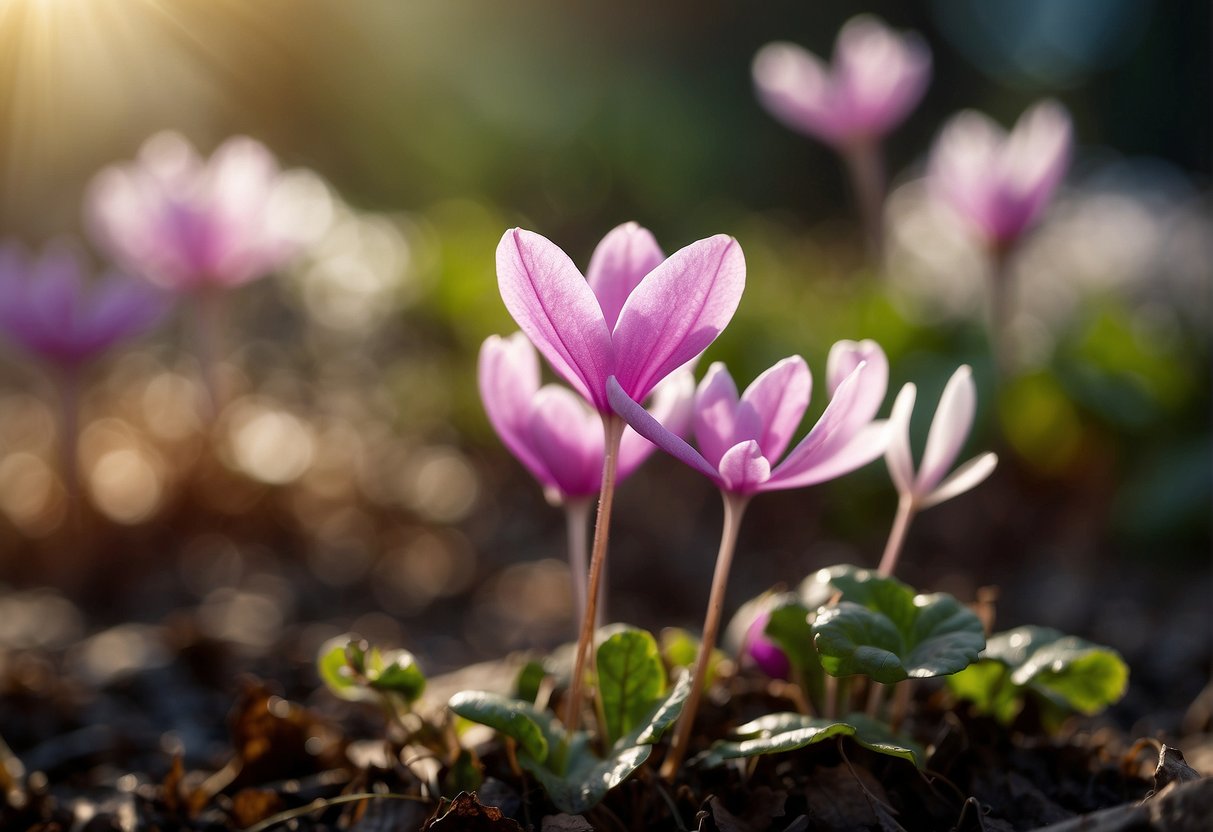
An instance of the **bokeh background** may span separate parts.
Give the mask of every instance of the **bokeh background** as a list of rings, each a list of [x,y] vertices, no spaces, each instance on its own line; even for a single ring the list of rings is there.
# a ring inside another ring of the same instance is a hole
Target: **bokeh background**
[[[974,366],[981,406],[970,450],[998,449],[1003,461],[988,484],[917,519],[902,562],[906,581],[972,598],[978,586],[1000,586],[999,624],[1046,623],[1108,643],[1124,652],[1136,674],[1124,718],[1174,724],[1210,676],[1210,199],[1210,7],[1195,0],[920,0],[916,2],[610,2],[387,0],[11,0],[0,6],[0,231],[33,247],[65,235],[83,240],[81,201],[90,178],[162,129],[178,130],[206,154],[231,135],[250,135],[270,147],[292,174],[310,243],[289,267],[230,296],[221,370],[232,398],[209,426],[197,369],[178,321],[96,366],[84,403],[80,455],[86,510],[73,522],[56,464],[54,395],[44,372],[11,349],[0,354],[0,636],[10,667],[23,650],[50,650],[101,683],[162,661],[168,644],[213,639],[247,655],[310,656],[323,638],[346,629],[412,649],[433,672],[523,647],[551,648],[573,634],[562,518],[492,434],[475,393],[475,355],[484,337],[514,330],[497,293],[492,254],[503,229],[519,224],[549,236],[583,266],[599,237],[626,219],[650,227],[667,251],[718,231],[736,235],[746,252],[749,285],[735,320],[708,353],[746,381],[784,355],[804,354],[821,385],[827,349],[837,338],[876,338],[891,356],[893,388],[912,380],[930,403],[958,363]],[[981,315],[984,275],[977,254],[923,219],[920,177],[928,146],[949,114],[976,107],[1006,126],[1040,97],[1058,98],[1073,115],[1077,145],[1064,188],[1016,262],[1022,367],[997,390]],[[868,261],[841,164],[828,149],[777,124],[755,101],[748,67],[758,47],[785,39],[826,55],[842,22],[862,11],[923,35],[934,54],[934,77],[923,104],[885,143],[892,183],[887,260]],[[622,489],[616,511],[610,615],[650,627],[699,626],[721,517],[714,490],[671,460],[656,457]],[[879,463],[838,482],[756,500],[742,533],[729,604],[836,562],[876,563],[896,499]],[[914,423],[921,443],[929,411]]]

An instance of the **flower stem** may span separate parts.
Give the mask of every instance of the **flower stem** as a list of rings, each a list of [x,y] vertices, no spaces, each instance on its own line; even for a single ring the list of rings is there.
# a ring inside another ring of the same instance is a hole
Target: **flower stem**
[[[1009,245],[996,245],[991,251],[989,324],[989,335],[998,381],[1005,382],[1012,374],[1015,362],[1014,350],[1009,327],[1013,312],[1011,308],[1011,272],[1010,265],[1012,250]]]
[[[590,501],[586,499],[571,499],[564,504],[566,522],[568,553],[575,605],[576,621],[579,626],[585,615],[589,560],[587,541],[587,535],[590,512]],[[603,604],[600,596],[598,619],[602,617]],[[600,626],[600,621],[596,620],[595,627]]]
[[[660,771],[662,777],[669,781],[676,774],[688,747],[694,720],[707,675],[721,620],[727,583],[740,525],[750,496],[722,491],[724,514],[722,533],[698,657],[687,701],[677,724],[675,738]]]
[[[884,172],[879,143],[874,140],[854,141],[842,151],[859,211],[869,252],[874,262],[879,263],[883,248],[883,206],[885,194]]]
[[[61,475],[68,502],[68,511],[74,522],[79,510],[81,495],[78,455],[79,441],[79,416],[80,378],[78,369],[74,367],[65,367],[55,375],[55,379],[59,398],[59,446]]]
[[[892,575],[900,555],[906,534],[916,509],[915,502],[911,496],[903,495],[900,499],[888,540],[877,571],[882,576],[888,577]]]
[[[224,403],[219,378],[218,366],[222,351],[222,325],[223,311],[222,296],[218,290],[204,288],[196,293],[192,313],[194,328],[194,346],[207,398],[205,415],[208,422],[213,422],[221,410]]]
[[[622,419],[614,414],[603,415],[604,442],[605,454],[602,481],[589,568],[589,574],[585,608],[581,620],[581,627],[568,697],[565,720],[567,735],[571,738],[578,726],[582,707],[583,685],[587,659],[593,639],[597,613],[597,604],[608,544],[610,519],[614,493],[619,448],[624,426]]]

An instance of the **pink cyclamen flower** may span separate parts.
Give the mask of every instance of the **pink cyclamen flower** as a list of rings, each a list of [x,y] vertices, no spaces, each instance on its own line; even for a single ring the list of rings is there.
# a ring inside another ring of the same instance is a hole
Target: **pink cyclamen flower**
[[[734,314],[744,288],[745,264],[741,248],[731,236],[719,235],[690,244],[665,259],[650,232],[631,222],[609,232],[591,258],[588,281],[563,251],[541,235],[520,229],[507,230],[497,249],[497,270],[501,295],[511,315],[557,373],[602,414],[612,413],[607,397],[607,379],[614,376],[630,398],[642,402],[662,379],[700,354],[714,340]]]
[[[1019,238],[1040,216],[1067,170],[1072,144],[1072,125],[1067,111],[1055,101],[1045,100],[1024,111],[1009,135],[986,115],[968,110],[953,117],[943,129],[930,152],[927,181],[931,192],[992,248],[1004,248]]]
[[[898,34],[873,17],[864,14],[848,21],[838,34],[831,67],[826,67],[819,58],[793,43],[777,42],[763,47],[754,58],[752,71],[757,93],[765,108],[792,129],[811,135],[837,148],[878,139],[902,122],[923,96],[931,75],[931,54],[923,41],[913,33]]]
[[[540,372],[537,354],[523,333],[516,333],[510,337],[490,336],[481,347],[478,369],[480,392],[489,420],[504,443],[553,498],[563,502],[597,495],[601,485],[604,454],[604,437],[601,419],[582,398],[563,386],[552,384],[540,387]],[[689,423],[695,382],[690,370],[682,370],[664,380],[654,391],[651,413],[680,435]],[[621,439],[617,475],[619,481],[632,474],[656,447],[630,429],[625,430]]]
[[[698,451],[663,426],[613,382],[609,387],[610,403],[629,425],[668,453],[713,480],[723,492],[742,495],[808,486],[841,476],[883,455],[888,440],[884,423],[873,421],[887,390],[888,366],[884,352],[873,342],[840,342],[831,350],[831,367],[853,366],[832,388],[830,401],[817,424],[778,464],[809,404],[812,374],[801,356],[785,358],[764,372],[739,397],[736,386],[723,363],[713,364],[699,386],[695,399],[693,428]]]
[[[764,610],[757,614],[747,629],[743,638],[742,651],[745,656],[766,675],[772,678],[786,680],[790,678],[791,668],[790,660],[780,647],[764,633],[770,618],[770,610]]]
[[[889,419],[890,435],[886,458],[889,472],[900,495],[915,509],[927,508],[961,494],[977,485],[989,476],[997,464],[996,454],[988,452],[969,460],[947,477],[970,431],[975,414],[976,392],[970,368],[963,364],[952,376],[945,387],[931,424],[921,464],[915,474],[909,439],[909,425],[915,402],[916,390],[914,383],[907,383],[897,396]]]
[[[144,142],[134,163],[105,169],[94,178],[86,197],[86,222],[97,244],[127,269],[171,290],[189,292],[240,285],[280,268],[299,246],[274,199],[282,177],[276,159],[262,144],[242,136],[225,141],[207,161],[200,158],[192,146],[180,135],[165,131]]]
[[[145,283],[123,275],[111,274],[94,283],[85,278],[86,266],[76,252],[68,246],[50,245],[39,257],[32,257],[17,245],[5,243],[0,249],[0,332],[23,350],[65,370],[72,370],[96,357],[117,343],[147,331],[161,321],[170,306],[162,294]]]

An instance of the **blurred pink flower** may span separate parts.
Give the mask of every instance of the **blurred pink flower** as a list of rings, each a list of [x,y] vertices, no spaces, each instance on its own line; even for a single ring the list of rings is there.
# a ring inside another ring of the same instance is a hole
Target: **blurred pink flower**
[[[523,333],[516,333],[510,337],[490,336],[481,347],[479,362],[480,393],[491,424],[510,451],[559,502],[594,496],[600,490],[604,456],[604,437],[601,417],[580,397],[564,387],[553,384],[540,387],[538,355]],[[681,435],[689,424],[694,385],[693,375],[685,368],[667,378],[654,390],[651,414]],[[631,474],[656,448],[630,428],[625,430],[621,442],[616,480],[621,481]]]
[[[1055,101],[1045,100],[1024,112],[1009,135],[986,115],[970,110],[956,115],[944,126],[931,151],[928,169],[929,190],[993,249],[1003,249],[1016,241],[1040,216],[1067,170],[1072,144],[1072,125],[1067,111]]]
[[[70,371],[96,357],[117,343],[147,331],[159,323],[169,309],[168,299],[146,283],[112,273],[96,283],[85,278],[86,267],[76,252],[68,246],[51,244],[37,257],[32,257],[16,244],[0,244],[0,332],[15,345],[57,367]]]
[[[793,43],[777,42],[763,47],[754,58],[752,72],[758,96],[768,111],[791,128],[841,149],[853,144],[876,141],[901,123],[922,98],[931,77],[931,54],[923,41],[913,33],[898,34],[874,17],[863,14],[848,21],[838,34],[831,67],[825,66],[819,58]]]
[[[91,183],[85,202],[86,222],[96,243],[125,268],[169,289],[186,292],[235,286],[256,279],[281,266],[298,247],[276,207],[275,194],[282,177],[276,160],[262,144],[243,136],[226,140],[207,161],[200,158],[190,143],[177,133],[163,132],[145,141],[134,163],[102,170]]]
[[[874,342],[840,342],[831,350],[830,365],[838,368],[861,356],[831,391],[831,401],[810,433],[778,463],[808,407],[812,375],[801,356],[785,358],[761,374],[741,395],[723,363],[713,364],[699,386],[694,403],[694,433],[698,451],[664,427],[612,381],[609,386],[610,403],[631,427],[673,456],[708,477],[725,492],[742,495],[808,486],[841,476],[883,455],[887,442],[886,423],[873,421],[887,390],[888,366],[884,353]]]
[[[915,510],[927,508],[970,490],[987,478],[996,466],[997,456],[990,451],[969,460],[945,478],[955,461],[970,431],[975,414],[976,392],[970,368],[963,364],[952,376],[945,387],[932,421],[920,466],[915,474],[909,439],[909,425],[915,402],[916,388],[911,382],[904,386],[895,400],[889,421],[890,435],[886,458],[890,474],[901,497]]]
[[[770,610],[763,610],[757,614],[745,632],[742,645],[742,654],[750,660],[765,674],[771,678],[789,680],[791,673],[791,665],[787,655],[764,632],[770,618]]]
[[[723,234],[695,242],[664,259],[651,233],[632,222],[615,228],[602,240],[591,259],[588,281],[563,251],[541,235],[520,229],[507,230],[496,251],[500,293],[511,315],[557,373],[602,414],[611,413],[606,391],[608,378],[615,376],[628,397],[642,402],[661,379],[698,356],[726,326],[739,304],[745,281],[745,259],[735,239]]]

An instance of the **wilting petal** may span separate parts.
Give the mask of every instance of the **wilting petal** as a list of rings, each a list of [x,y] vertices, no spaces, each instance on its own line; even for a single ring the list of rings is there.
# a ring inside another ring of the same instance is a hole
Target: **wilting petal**
[[[745,260],[738,242],[725,234],[694,243],[674,253],[644,278],[625,303],[611,337],[615,348],[615,376],[629,398],[642,401],[661,379],[702,352],[728,323],[737,308],[745,284]]]
[[[521,328],[559,374],[602,412],[610,410],[605,393],[605,382],[614,365],[611,337],[597,300],[585,280],[564,252],[541,235],[520,229],[506,231],[498,247],[496,256],[499,287],[505,305]]]
[[[655,388],[648,410],[655,420],[677,436],[684,437],[691,421],[695,384],[694,376],[690,370],[681,370],[667,378]],[[621,481],[631,474],[657,448],[628,425],[622,436],[617,465],[617,480]]]
[[[533,400],[539,389],[539,366],[535,350],[522,332],[509,337],[491,336],[482,344],[478,362],[478,379],[480,395],[490,422],[500,438],[515,457],[538,479],[545,485],[554,485],[553,480],[545,464],[533,449],[530,440],[530,416]]]
[[[744,494],[754,493],[769,479],[771,472],[770,462],[763,456],[761,448],[755,440],[748,440],[734,446],[724,453],[719,463],[719,475],[722,488],[730,492]]]
[[[909,433],[911,419],[917,390],[913,383],[908,383],[903,386],[894,402],[889,421],[889,441],[886,453],[886,462],[893,482],[899,494],[908,495],[914,491],[914,472]]]
[[[810,400],[812,378],[808,366],[801,356],[791,356],[780,361],[758,376],[747,388],[742,397],[742,402],[753,410],[761,430],[757,438],[766,459],[779,459],[798,427]]]
[[[932,492],[922,499],[920,504],[922,508],[930,507],[964,493],[984,481],[995,469],[998,457],[992,452],[987,452],[968,461],[959,467]]]
[[[600,417],[586,405],[583,399],[563,387],[548,384],[535,395],[529,426],[531,444],[551,475],[555,487],[565,496],[580,497],[597,493],[600,487],[604,454],[602,421]]]
[[[606,235],[596,248],[590,260],[586,275],[590,287],[597,298],[608,329],[613,330],[627,298],[644,277],[664,260],[664,255],[651,232],[633,221],[618,226]]]
[[[924,453],[915,485],[915,494],[924,495],[934,490],[955,461],[967,437],[975,415],[976,393],[970,368],[963,364],[952,376],[945,387],[931,424]]]
[[[725,365],[720,362],[714,362],[701,382],[694,399],[693,425],[695,438],[700,451],[711,464],[718,465],[723,454],[738,441],[736,423],[739,398],[736,386]],[[758,438],[756,434],[739,438]]]
[[[607,380],[607,393],[613,410],[639,434],[672,456],[715,482],[719,481],[718,472],[698,452],[682,439],[664,427],[640,405],[626,394],[616,378],[612,376]]]

